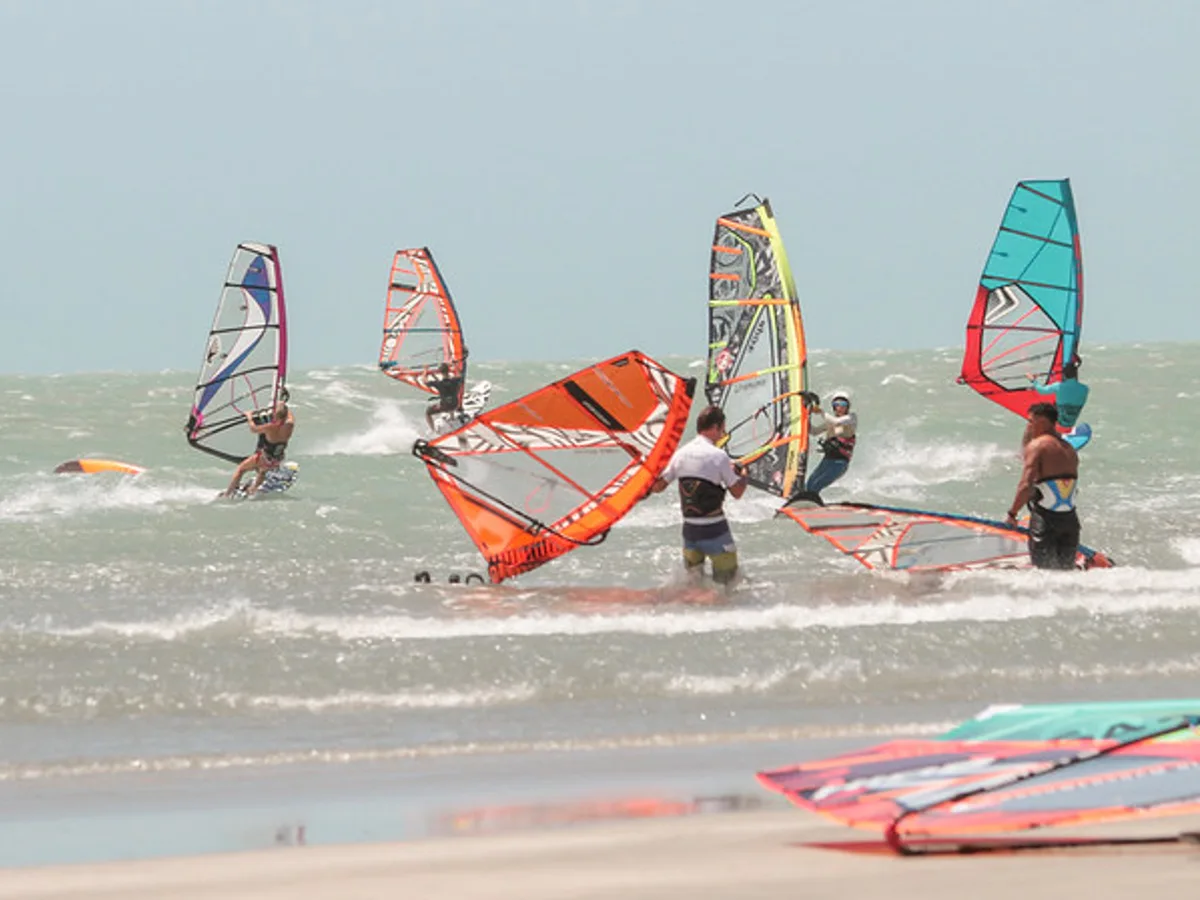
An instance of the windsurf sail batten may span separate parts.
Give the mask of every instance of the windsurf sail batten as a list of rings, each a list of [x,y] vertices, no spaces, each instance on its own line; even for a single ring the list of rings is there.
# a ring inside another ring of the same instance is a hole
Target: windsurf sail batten
[[[1069,180],[1021,182],[1015,187],[983,271],[967,326],[966,343],[960,380],[985,397],[1025,418],[1031,405],[1043,399],[1030,383],[1031,375],[1050,385],[1062,379],[1062,367],[1077,355],[1082,328],[1083,288],[1081,248],[1075,208]]]
[[[686,425],[694,385],[635,350],[585,369],[498,408],[485,411],[463,427],[430,441],[418,441],[413,450],[486,560],[493,583],[527,572],[577,547],[595,545],[641,499],[669,461]]]
[[[724,447],[734,459],[746,466],[750,485],[785,498],[803,486],[807,462],[808,438],[806,346],[797,293],[780,233],[768,200],[754,198],[757,204],[717,217],[712,245],[709,272],[709,345],[705,391],[709,403],[724,409],[729,437]]]
[[[279,252],[272,244],[242,243],[235,249],[210,328],[186,430],[190,445],[230,462],[239,462],[253,452],[253,436],[246,427],[245,413],[267,410],[286,397],[287,341],[287,320]]]
[[[465,386],[467,359],[460,318],[444,278],[430,250],[424,247],[400,250],[395,253],[389,281],[379,365],[387,376],[429,393],[438,392],[431,380],[443,363],[447,366],[451,376],[462,378]]]

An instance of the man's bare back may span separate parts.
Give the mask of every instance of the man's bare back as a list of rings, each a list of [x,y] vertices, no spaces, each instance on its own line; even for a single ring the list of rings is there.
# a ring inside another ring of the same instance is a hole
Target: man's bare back
[[[264,426],[260,426],[261,430],[259,433],[265,435],[267,441],[273,444],[287,443],[290,439],[294,430],[294,419],[289,411],[287,419],[281,423],[273,419],[273,420]]]
[[[1035,437],[1025,447],[1024,457],[1026,478],[1022,480],[1031,486],[1046,478],[1059,477],[1078,478],[1078,453],[1071,445],[1056,435],[1048,434]]]

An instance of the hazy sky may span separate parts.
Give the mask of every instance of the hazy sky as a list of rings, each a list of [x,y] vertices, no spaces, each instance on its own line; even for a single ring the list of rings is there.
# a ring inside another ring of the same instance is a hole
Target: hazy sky
[[[771,198],[790,252],[812,347],[856,349],[958,345],[982,264],[1015,181],[1071,176],[1082,229],[1086,288],[1084,342],[1200,338],[1193,259],[1200,199],[1200,3],[1087,0],[602,1],[405,1],[0,0],[0,325],[3,372],[196,369],[230,254],[239,239],[276,243],[282,252],[295,369],[376,360],[391,253],[398,247],[430,245],[452,287],[475,359],[600,357],[635,347],[655,355],[704,353],[707,258],[714,218],[750,190]]]

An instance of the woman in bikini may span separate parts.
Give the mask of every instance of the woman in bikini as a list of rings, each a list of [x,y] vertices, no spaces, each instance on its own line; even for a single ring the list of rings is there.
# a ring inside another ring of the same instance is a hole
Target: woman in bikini
[[[276,404],[272,418],[264,424],[258,424],[254,421],[253,414],[248,412],[246,416],[251,432],[258,435],[258,444],[255,453],[243,460],[238,466],[228,487],[223,496],[233,496],[240,488],[242,479],[249,470],[255,469],[258,474],[246,493],[251,494],[256,492],[270,470],[278,468],[283,461],[287,445],[294,430],[294,418],[285,402],[281,401]]]

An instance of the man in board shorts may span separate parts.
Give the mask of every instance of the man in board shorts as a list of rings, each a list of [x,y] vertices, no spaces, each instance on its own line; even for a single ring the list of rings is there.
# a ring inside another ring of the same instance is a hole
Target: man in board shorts
[[[1024,437],[1024,467],[1013,504],[1008,512],[1007,523],[1015,526],[1020,507],[1027,504],[1030,512],[1028,545],[1033,566],[1045,569],[1075,569],[1081,529],[1075,505],[1075,496],[1078,477],[1078,455],[1075,449],[1057,434],[1058,413],[1054,404],[1038,403],[1030,408],[1030,418]]]
[[[683,556],[686,569],[696,575],[702,574],[705,559],[711,560],[713,581],[730,586],[737,575],[738,563],[736,545],[722,509],[726,491],[736,499],[744,494],[747,484],[745,473],[717,444],[725,434],[725,415],[719,407],[709,406],[700,413],[697,423],[697,437],[678,449],[661,475],[651,486],[650,493],[659,493],[677,479],[683,522]]]

